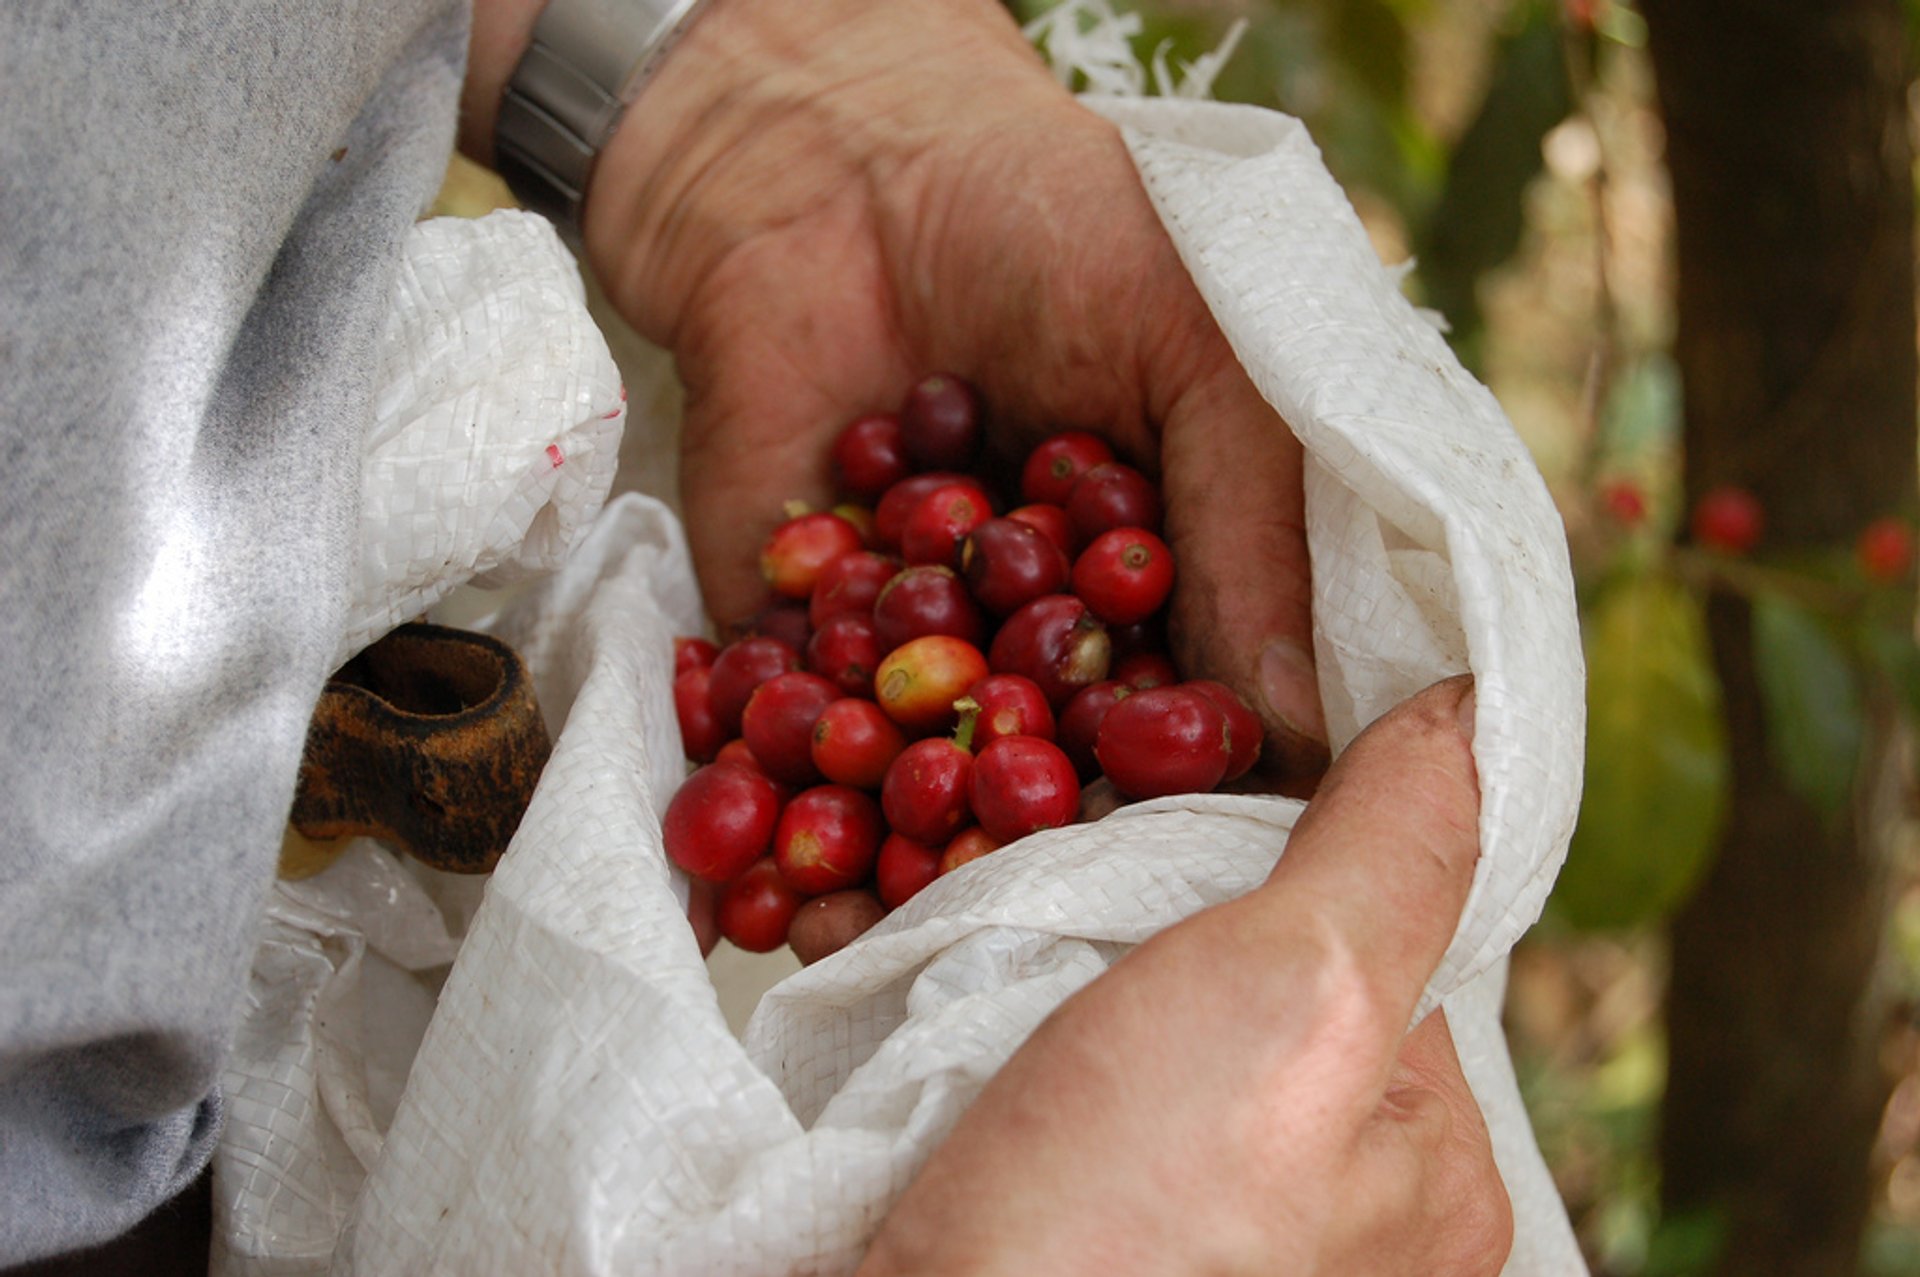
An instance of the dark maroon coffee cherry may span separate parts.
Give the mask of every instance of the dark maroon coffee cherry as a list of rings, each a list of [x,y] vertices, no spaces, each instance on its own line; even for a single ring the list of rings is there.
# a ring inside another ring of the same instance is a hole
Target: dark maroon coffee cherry
[[[924,378],[911,389],[899,414],[907,455],[919,469],[966,469],[978,455],[983,435],[983,416],[979,396],[967,382],[947,374],[936,374]]]
[[[1065,590],[1070,571],[1069,562],[1047,535],[1025,522],[1006,517],[987,520],[973,529],[962,549],[960,566],[972,594],[991,614],[1008,616],[1035,598]]]

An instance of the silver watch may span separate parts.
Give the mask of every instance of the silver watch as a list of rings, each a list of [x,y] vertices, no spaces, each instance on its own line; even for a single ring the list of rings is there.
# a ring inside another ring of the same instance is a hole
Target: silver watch
[[[677,38],[691,23],[707,0],[550,0],[535,26],[531,43],[513,75],[500,107],[495,134],[496,168],[523,204],[554,219],[569,231],[577,231],[580,208],[598,155],[614,132],[626,107],[639,93]]]

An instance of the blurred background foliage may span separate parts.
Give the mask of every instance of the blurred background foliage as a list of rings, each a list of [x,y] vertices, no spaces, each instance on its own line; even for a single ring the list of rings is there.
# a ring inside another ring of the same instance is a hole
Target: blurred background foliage
[[[1133,0],[1121,6],[1142,16],[1136,53],[1191,63],[1243,27],[1213,95],[1278,108],[1303,119],[1352,199],[1385,262],[1417,261],[1408,291],[1446,317],[1460,358],[1492,387],[1540,464],[1565,518],[1581,596],[1590,677],[1589,773],[1581,823],[1548,915],[1514,954],[1507,1025],[1539,1135],[1595,1272],[1624,1277],[1719,1271],[1727,1221],[1708,1212],[1661,1212],[1659,1134],[1667,1076],[1667,927],[1717,854],[1729,789],[1728,738],[1703,607],[1708,587],[1734,590],[1750,603],[1758,681],[1780,774],[1807,803],[1834,812],[1853,794],[1868,722],[1883,694],[1917,718],[1910,561],[1862,566],[1852,545],[1780,563],[1687,536],[1680,377],[1675,357],[1674,212],[1644,18],[1618,0]],[[1920,1273],[1920,903],[1910,805],[1904,781],[1891,860],[1890,919],[1875,980],[1893,1010],[1876,1032],[1887,1102],[1871,1152],[1874,1198],[1857,1272],[1878,1277]],[[1032,21],[1052,0],[1013,0],[1015,15]],[[1802,1133],[1781,1128],[1779,1156],[1793,1158]],[[1910,33],[1920,2],[1905,0]]]

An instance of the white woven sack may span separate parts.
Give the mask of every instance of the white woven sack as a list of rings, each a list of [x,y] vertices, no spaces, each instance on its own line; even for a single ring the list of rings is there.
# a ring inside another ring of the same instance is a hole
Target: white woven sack
[[[559,567],[599,510],[612,483],[626,408],[618,369],[587,310],[579,268],[547,220],[506,210],[481,219],[434,219],[411,229],[389,303],[373,420],[363,462],[359,579],[338,657],[341,662],[400,623],[413,619],[471,577],[500,582]],[[266,908],[244,1017],[224,1078],[226,1118],[215,1158],[215,1273],[324,1273],[347,1210],[374,1160],[433,1003],[428,989],[408,974],[446,967],[480,884],[403,865],[363,840],[330,872],[310,882],[277,883]]]
[[[529,658],[543,705],[563,729],[532,806],[472,921],[383,1138],[371,1084],[334,1028],[355,1015],[406,1019],[405,998],[331,993],[364,954],[401,969],[433,955],[401,952],[389,930],[353,932],[374,878],[395,901],[445,905],[430,942],[459,931],[466,908],[432,877],[365,852],[280,904],[278,941],[311,965],[326,1015],[282,1017],[320,1045],[322,1083],[296,1095],[305,1127],[338,1173],[325,1183],[257,1184],[255,1199],[294,1198],[315,1217],[348,1217],[330,1266],[337,1273],[773,1274],[850,1272],[887,1208],[981,1085],[1050,1010],[1146,935],[1262,881],[1281,852],[1299,805],[1283,799],[1196,797],[1137,804],[1099,822],[1027,838],[938,881],[851,948],[782,982],[735,1040],[681,914],[682,893],[660,849],[658,816],[682,772],[670,700],[671,637],[697,629],[700,613],[678,524],[658,502],[627,496],[608,508],[562,572],[519,598],[494,627]],[[1305,444],[1320,679],[1337,748],[1405,695],[1464,668],[1477,674],[1483,857],[1471,898],[1427,1001],[1443,1000],[1516,1208],[1515,1277],[1560,1277],[1585,1271],[1520,1104],[1498,1021],[1505,952],[1537,914],[1564,852],[1578,796],[1582,677],[1570,579],[1557,516],[1529,459],[1496,406],[1401,295],[1300,126],[1267,112],[1183,102],[1110,102],[1160,213],[1234,348]],[[283,1265],[267,1229],[248,1271],[329,1271],[323,1251]]]

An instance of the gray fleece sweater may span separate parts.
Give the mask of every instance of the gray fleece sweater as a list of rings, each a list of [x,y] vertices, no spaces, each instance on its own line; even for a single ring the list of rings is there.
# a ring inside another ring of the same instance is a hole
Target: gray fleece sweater
[[[0,1267],[110,1238],[182,1187],[205,1165],[221,1119],[217,1077],[239,1010],[259,906],[273,873],[307,724],[342,626],[354,549],[361,440],[370,420],[376,344],[402,236],[436,190],[451,146],[468,23],[462,0],[311,3],[300,0],[11,0],[0,7],[0,1071]]]

